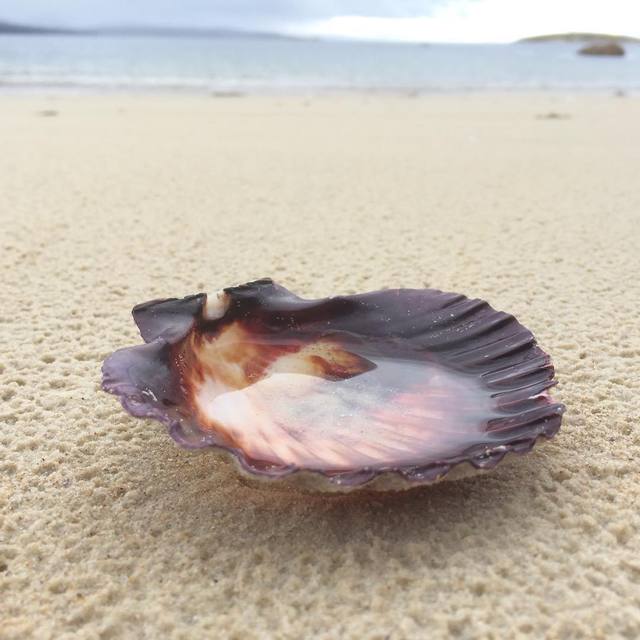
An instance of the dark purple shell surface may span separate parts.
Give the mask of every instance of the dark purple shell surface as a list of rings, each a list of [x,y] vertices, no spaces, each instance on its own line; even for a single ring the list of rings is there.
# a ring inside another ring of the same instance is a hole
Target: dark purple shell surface
[[[335,491],[361,487],[399,489],[440,480],[453,469],[492,469],[507,453],[527,453],[539,438],[551,438],[559,430],[564,406],[554,401],[548,391],[556,383],[550,357],[538,347],[532,333],[509,314],[495,310],[485,301],[431,289],[394,289],[314,300],[303,299],[268,279],[227,288],[215,295],[199,294],[180,299],[156,300],[136,306],[132,314],[145,343],[114,352],[103,363],[103,389],[117,396],[129,414],[161,421],[178,444],[189,449],[211,448],[231,455],[245,475],[254,479],[276,479],[318,490]]]

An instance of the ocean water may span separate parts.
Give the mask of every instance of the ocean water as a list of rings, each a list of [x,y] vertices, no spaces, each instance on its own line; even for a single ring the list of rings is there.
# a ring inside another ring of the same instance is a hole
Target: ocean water
[[[100,35],[96,36],[0,36],[0,88],[6,90],[37,88],[80,90],[171,90],[237,92],[375,90],[442,91],[563,89],[640,91],[640,45],[628,45],[625,58],[584,57],[576,54],[577,45],[556,43],[499,45],[415,45],[279,39],[259,37],[165,37]]]

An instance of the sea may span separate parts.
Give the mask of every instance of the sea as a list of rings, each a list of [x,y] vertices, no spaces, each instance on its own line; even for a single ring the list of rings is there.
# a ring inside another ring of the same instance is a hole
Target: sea
[[[556,90],[616,91],[631,92],[640,91],[640,45],[626,45],[627,55],[619,58],[580,56],[575,43],[521,43],[502,45],[396,44],[278,38],[258,36],[220,36],[210,37],[117,35],[0,35],[0,91],[23,91],[47,89],[69,91],[172,91],[238,93],[376,91],[443,92]]]

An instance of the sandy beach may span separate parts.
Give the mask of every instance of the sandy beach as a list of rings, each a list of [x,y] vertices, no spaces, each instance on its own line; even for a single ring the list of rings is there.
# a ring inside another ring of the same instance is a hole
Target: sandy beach
[[[640,332],[640,97],[586,94],[484,94],[467,95],[278,97],[3,95],[0,99],[0,569],[0,639],[62,638],[398,639],[409,638],[634,638],[640,636]],[[115,398],[100,390],[100,363],[114,349],[140,342],[129,311],[139,301],[210,291],[268,275],[307,298],[388,287],[432,287],[480,297],[520,318],[555,360],[559,384],[556,395],[568,408],[559,437],[489,474],[396,494],[358,494],[332,498],[249,488],[217,457],[179,450],[158,423],[129,418]]]

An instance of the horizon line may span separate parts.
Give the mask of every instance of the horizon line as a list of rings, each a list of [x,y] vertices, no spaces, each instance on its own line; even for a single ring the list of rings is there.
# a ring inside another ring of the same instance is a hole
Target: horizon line
[[[35,36],[58,35],[103,35],[124,36],[133,34],[150,37],[161,35],[175,36],[186,35],[202,37],[221,35],[230,35],[242,37],[260,37],[290,40],[317,41],[404,45],[506,45],[522,43],[542,43],[546,41],[562,41],[570,43],[585,39],[608,39],[634,43],[640,43],[640,39],[632,36],[616,34],[574,31],[538,34],[507,41],[462,41],[452,40],[448,41],[387,39],[381,38],[364,38],[340,35],[316,35],[274,30],[248,29],[237,27],[220,25],[216,26],[178,26],[142,23],[110,23],[99,25],[72,26],[57,24],[39,24],[11,22],[0,18],[0,36],[25,35]]]

